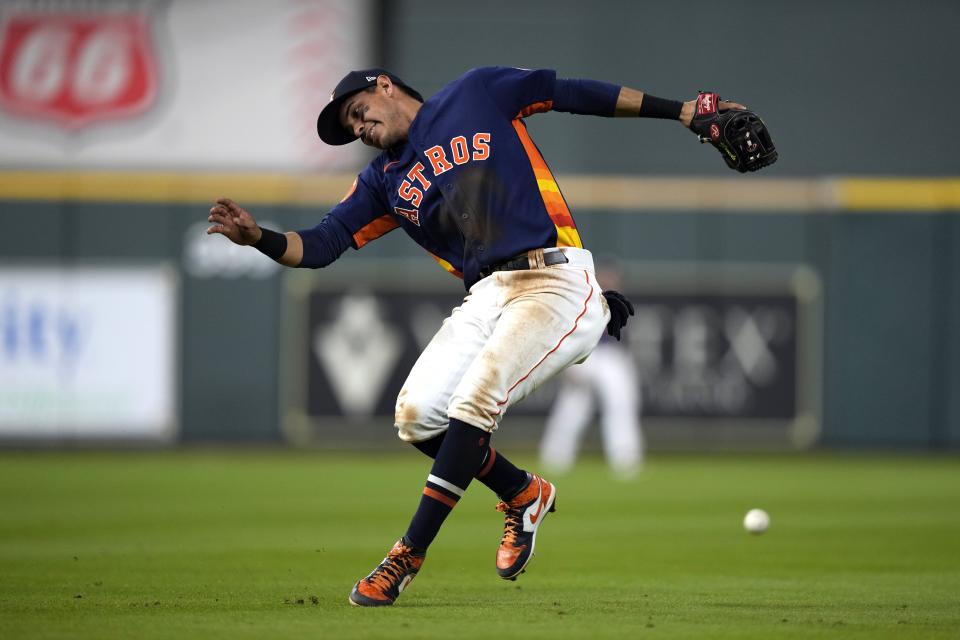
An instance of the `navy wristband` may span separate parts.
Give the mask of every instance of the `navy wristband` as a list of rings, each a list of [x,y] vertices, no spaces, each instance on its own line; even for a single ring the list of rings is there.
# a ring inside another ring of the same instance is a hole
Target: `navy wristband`
[[[284,234],[267,229],[261,227],[261,238],[255,243],[252,246],[267,256],[275,260],[279,260],[284,254],[287,248],[287,240]]]
[[[660,98],[645,93],[637,116],[641,117],[678,120],[682,111],[683,103],[679,101]]]

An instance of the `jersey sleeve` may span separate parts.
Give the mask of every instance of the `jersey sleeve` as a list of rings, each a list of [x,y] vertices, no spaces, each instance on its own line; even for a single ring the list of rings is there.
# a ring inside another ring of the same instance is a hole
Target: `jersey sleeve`
[[[372,162],[356,179],[345,197],[314,228],[297,231],[303,241],[303,257],[299,266],[315,268],[325,266],[335,260],[350,246],[357,249],[396,228],[400,225],[389,212],[384,193],[377,178],[377,172]]]
[[[621,86],[601,81],[586,79],[567,79],[557,78],[555,84],[553,110],[577,114],[611,117],[615,115],[617,102],[621,90]]]
[[[555,71],[547,69],[534,70],[502,67],[486,67],[471,71],[482,83],[487,93],[505,117],[511,119],[550,110],[552,106],[556,75]]]
[[[510,118],[523,117],[537,113],[553,110],[571,113],[613,117],[621,87],[610,83],[587,79],[570,79],[558,78],[555,71],[546,69],[532,70],[512,68],[491,67],[478,69],[474,71],[483,82],[490,96],[505,116]]]

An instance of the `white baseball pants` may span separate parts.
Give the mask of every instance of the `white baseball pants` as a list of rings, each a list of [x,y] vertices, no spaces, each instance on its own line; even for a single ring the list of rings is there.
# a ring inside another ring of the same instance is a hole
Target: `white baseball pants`
[[[585,360],[603,335],[611,314],[595,278],[593,260],[588,250],[562,247],[568,263],[525,270],[496,272],[474,284],[461,305],[453,310],[416,362],[398,396],[395,419],[399,437],[406,442],[420,442],[437,436],[448,428],[450,417],[489,431],[496,430],[507,409],[524,398],[545,381],[572,364]]]

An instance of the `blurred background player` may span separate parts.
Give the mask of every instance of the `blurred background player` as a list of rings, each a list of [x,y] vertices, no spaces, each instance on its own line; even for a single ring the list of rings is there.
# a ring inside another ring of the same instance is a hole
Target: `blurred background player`
[[[574,463],[586,431],[596,414],[600,422],[604,455],[611,470],[617,478],[628,479],[632,477],[643,467],[644,443],[640,425],[641,403],[641,389],[639,372],[626,343],[605,334],[588,359],[581,364],[567,368],[559,377],[560,385],[555,402],[549,413],[540,447],[540,459],[545,470],[558,473],[568,472]],[[618,289],[622,286],[622,270],[614,260],[606,259],[597,263],[597,277],[602,286]]]

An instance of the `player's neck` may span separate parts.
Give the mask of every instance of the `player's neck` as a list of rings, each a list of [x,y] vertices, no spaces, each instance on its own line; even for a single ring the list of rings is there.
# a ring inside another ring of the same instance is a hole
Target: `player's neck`
[[[410,97],[409,99],[404,101],[401,106],[401,113],[404,118],[407,131],[419,112],[422,106],[422,103]]]

